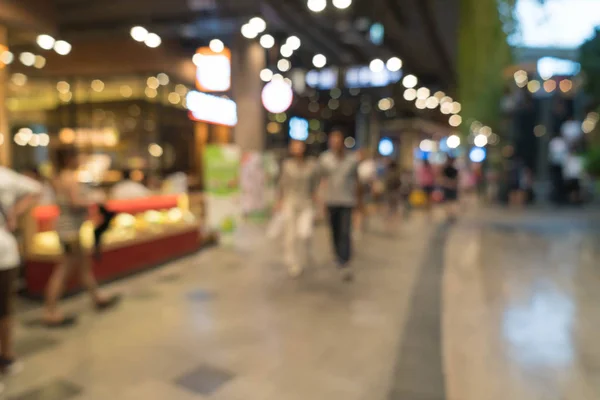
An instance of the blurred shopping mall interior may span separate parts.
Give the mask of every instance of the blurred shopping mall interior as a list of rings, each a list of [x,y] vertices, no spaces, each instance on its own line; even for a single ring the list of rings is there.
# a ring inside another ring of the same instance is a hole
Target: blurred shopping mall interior
[[[600,398],[600,347],[597,340],[600,275],[600,0],[0,0],[0,254],[16,241],[20,258],[13,282],[5,279],[1,255],[0,310],[0,396],[13,400],[243,400],[591,400]],[[289,221],[285,165],[298,161],[293,146],[299,141],[314,169],[306,234]],[[84,290],[86,278],[64,278],[60,313],[53,313],[58,271],[74,259],[87,261],[102,291],[121,301],[108,309],[93,290],[94,310]],[[75,187],[85,187],[84,220],[73,242],[63,239],[64,220],[75,215],[72,192],[64,189],[60,153],[76,158]],[[349,187],[348,222],[344,228],[352,247],[351,262],[344,258],[332,192]],[[42,188],[11,229],[13,206],[22,200],[4,171]],[[286,268],[292,247],[308,258],[302,270]],[[308,247],[296,249],[305,236]]]

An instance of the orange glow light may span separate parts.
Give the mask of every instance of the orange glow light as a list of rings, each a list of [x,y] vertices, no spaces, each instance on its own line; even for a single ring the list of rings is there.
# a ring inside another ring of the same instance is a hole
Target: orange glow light
[[[197,68],[196,73],[196,86],[199,91],[206,92],[223,92],[229,90],[231,86],[231,50],[225,47],[221,52],[217,53],[212,50],[208,47],[200,47],[197,51],[194,57],[194,62]]]

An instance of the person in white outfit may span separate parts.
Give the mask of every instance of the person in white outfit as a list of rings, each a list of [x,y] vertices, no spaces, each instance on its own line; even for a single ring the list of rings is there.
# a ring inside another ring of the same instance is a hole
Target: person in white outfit
[[[17,269],[20,264],[19,246],[12,232],[16,229],[18,217],[29,209],[38,199],[42,188],[38,182],[4,167],[0,167],[0,373],[7,373],[13,371],[17,366],[13,344],[13,337],[12,300],[14,283],[17,277]]]
[[[310,239],[312,234],[315,210],[315,200],[318,183],[317,170],[317,163],[306,158],[306,147],[304,142],[293,140],[289,147],[290,157],[283,162],[280,178],[279,187],[280,199],[278,207],[285,221],[284,244],[285,258],[290,276],[299,277],[310,258]]]

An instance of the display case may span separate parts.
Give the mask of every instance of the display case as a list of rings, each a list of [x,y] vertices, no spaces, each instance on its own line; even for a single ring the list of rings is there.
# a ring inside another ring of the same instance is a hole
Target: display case
[[[201,218],[197,210],[190,210],[190,195],[168,195],[129,200],[117,200],[109,201],[106,206],[109,210],[117,213],[109,229],[103,237],[101,257],[93,261],[94,272],[99,282],[110,281],[197,251],[202,244]],[[61,262],[63,252],[58,235],[54,228],[59,215],[58,206],[37,206],[31,212],[25,229],[26,243],[25,267],[26,295],[33,297],[42,296],[49,278],[56,265]],[[82,244],[87,251],[92,252],[94,223],[98,219],[97,207],[91,207],[89,220],[83,225],[80,234]],[[79,291],[80,287],[78,280],[73,280],[68,287],[69,292]]]

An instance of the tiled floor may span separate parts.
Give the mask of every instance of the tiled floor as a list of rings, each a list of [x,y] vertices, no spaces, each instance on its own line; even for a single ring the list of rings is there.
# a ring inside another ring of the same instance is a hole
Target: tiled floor
[[[99,316],[92,312],[85,296],[66,301],[66,308],[81,315],[80,325],[68,331],[51,332],[27,323],[39,315],[39,310],[29,310],[19,315],[18,348],[26,364],[24,373],[4,380],[11,400],[200,400],[506,400],[600,399],[600,349],[597,345],[600,263],[600,214],[588,213],[548,213],[517,214],[501,211],[472,213],[453,226],[416,216],[392,235],[373,232],[364,236],[357,247],[358,280],[350,285],[342,283],[332,266],[326,230],[319,229],[315,247],[317,262],[300,280],[289,280],[281,264],[280,245],[263,240],[260,227],[243,228],[236,248],[214,248],[107,288],[127,295],[119,310]]]

